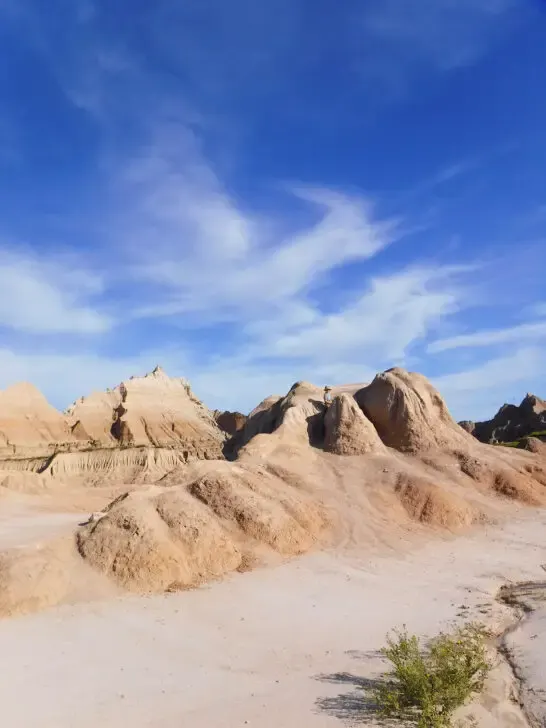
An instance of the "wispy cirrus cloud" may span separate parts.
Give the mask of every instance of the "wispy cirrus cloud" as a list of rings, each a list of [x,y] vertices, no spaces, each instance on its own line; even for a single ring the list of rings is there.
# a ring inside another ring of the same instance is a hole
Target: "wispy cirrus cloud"
[[[328,66],[353,84],[349,95],[347,85],[338,91],[346,101],[380,84],[386,91],[407,89],[424,73],[448,72],[477,61],[503,33],[512,30],[532,14],[532,5],[510,0],[421,0],[418,4],[399,0],[349,0],[341,6],[319,9],[307,0],[265,0],[258,6],[243,0],[176,3],[160,0],[134,10],[134,26],[118,25],[122,16],[111,13],[105,0],[71,2],[53,0],[52,12],[35,0],[6,1],[0,11],[20,23],[52,67],[66,93],[75,105],[105,120],[113,107],[122,114],[125,99],[138,104],[140,90],[155,98],[171,85],[150,69],[146,55],[157,57],[166,73],[184,81],[184,95],[179,101],[189,108],[210,115],[221,108],[221,116],[245,124],[236,105],[250,98],[267,104],[282,96],[295,105],[310,79]],[[337,82],[328,89],[333,101],[337,101]],[[391,99],[385,92],[379,96],[383,104]]]
[[[95,334],[107,331],[114,325],[113,319],[95,308],[91,301],[102,293],[102,281],[100,276],[86,269],[76,267],[68,258],[44,259],[30,252],[24,253],[0,246],[0,326],[16,331],[40,335],[59,333],[84,334]]]
[[[91,267],[85,254],[62,261],[23,251],[0,258],[0,326],[43,340],[48,333],[56,348],[0,350],[0,378],[4,383],[16,376],[33,379],[61,404],[92,387],[103,387],[162,362],[171,374],[185,374],[210,405],[249,409],[271,391],[285,391],[296,377],[327,382],[362,381],[394,363],[443,374],[438,381],[452,399],[477,408],[521,381],[522,372],[535,377],[541,349],[539,324],[533,320],[499,331],[484,327],[468,335],[467,307],[492,304],[489,289],[476,299],[476,270],[455,260],[409,248],[407,232],[415,222],[383,214],[373,195],[318,176],[279,190],[278,179],[260,179],[266,204],[254,193],[253,180],[238,179],[238,157],[225,140],[256,123],[275,123],[270,135],[278,135],[278,113],[307,103],[308,123],[318,123],[331,107],[344,109],[357,99],[378,108],[392,100],[388,90],[401,88],[406,92],[424,74],[445,74],[477,61],[515,19],[516,0],[425,0],[415,3],[393,0],[348,1],[334,13],[303,0],[169,2],[142,3],[116,14],[105,0],[54,1],[47,7],[34,0],[11,4],[12,18],[56,80],[75,116],[82,118],[97,150],[92,185],[99,190],[95,206],[82,222],[95,249],[109,253]],[[478,158],[464,153],[430,165],[438,171],[413,193],[412,199],[473,172]],[[307,93],[318,76],[324,84],[324,97],[318,102]],[[489,354],[488,346],[518,345],[510,357]],[[443,352],[460,350],[466,358],[436,366]],[[100,338],[115,326],[115,347]],[[95,343],[76,351],[80,333]],[[336,135],[346,116],[335,113]],[[250,104],[258,120],[246,118]],[[385,260],[394,249],[404,252]],[[58,333],[67,343],[59,348]]]
[[[417,66],[431,66],[441,71],[447,71],[472,63],[484,52],[497,34],[510,28],[521,11],[521,4],[513,0],[422,0],[418,3],[410,3],[403,0],[372,0],[363,9],[361,19],[363,30],[380,44],[380,60],[388,64],[390,58]],[[405,71],[409,73],[412,69],[406,66]]]
[[[136,252],[129,272],[144,285],[149,284],[156,292],[153,303],[138,308],[135,314],[144,318],[215,312],[218,317],[250,320],[269,311],[304,310],[307,294],[339,267],[375,257],[399,235],[396,221],[375,219],[371,201],[362,196],[306,185],[294,186],[287,190],[278,209],[266,212],[246,208],[230,193],[201,153],[197,139],[189,129],[181,124],[156,133],[151,146],[145,146],[125,168],[119,180],[120,195],[127,202],[123,214],[118,214],[113,230],[118,241],[128,241]]]
[[[533,305],[529,308],[529,314],[539,317],[546,317],[546,302],[540,302]]]
[[[452,406],[452,410],[457,419],[471,419],[478,420],[492,417],[505,401],[520,402],[524,392],[540,387],[543,380],[543,364],[546,353],[546,347],[523,345],[507,353],[503,353],[462,370],[434,378],[433,382]]]
[[[434,341],[427,347],[427,351],[432,354],[460,348],[475,348],[518,343],[546,341],[546,321],[536,321],[506,328],[481,330],[468,334],[464,334]]]
[[[279,357],[307,358],[311,353],[324,362],[340,361],[353,362],[365,354],[368,361],[373,361],[377,368],[393,361],[402,361],[406,358],[408,349],[427,336],[439,322],[460,310],[464,297],[456,276],[463,270],[446,266],[433,268],[406,268],[371,280],[354,301],[335,313],[325,314],[301,326],[296,330],[269,342],[268,352]]]

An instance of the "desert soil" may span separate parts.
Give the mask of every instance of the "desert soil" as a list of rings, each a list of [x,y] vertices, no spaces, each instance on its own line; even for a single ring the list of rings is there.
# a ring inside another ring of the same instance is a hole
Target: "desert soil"
[[[247,725],[263,728],[290,728],[374,725],[373,716],[367,716],[365,694],[359,687],[378,676],[383,667],[378,651],[390,629],[403,625],[425,637],[464,619],[478,619],[501,630],[514,620],[514,611],[494,598],[502,583],[544,579],[546,510],[528,511],[501,525],[481,527],[462,537],[439,538],[402,555],[369,550],[313,553],[275,568],[261,569],[192,591],[169,595],[125,598],[62,606],[34,615],[0,621],[2,724],[14,728],[119,728],[124,725],[133,728],[234,728]],[[543,706],[540,690],[546,687],[544,615],[539,610],[510,634],[512,652],[522,676],[535,689],[533,709],[538,716]],[[495,671],[480,702],[470,708],[483,727],[526,725],[512,695],[511,671],[502,663]],[[26,546],[74,523],[75,514],[35,513],[17,532]],[[16,546],[13,519],[0,522],[0,540]]]

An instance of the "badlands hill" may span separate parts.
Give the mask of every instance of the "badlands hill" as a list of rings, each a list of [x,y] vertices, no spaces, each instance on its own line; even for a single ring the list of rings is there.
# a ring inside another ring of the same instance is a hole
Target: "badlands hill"
[[[72,510],[88,507],[96,511],[88,520],[61,535],[0,552],[0,615],[32,611],[49,605],[108,593],[173,591],[318,548],[376,546],[397,550],[414,540],[501,519],[521,507],[546,503],[546,461],[542,453],[483,445],[453,420],[442,398],[425,377],[396,368],[377,375],[370,384],[337,388],[330,406],[324,403],[322,389],[306,382],[297,382],[285,396],[269,396],[236,428],[231,440],[184,380],[169,378],[159,367],[147,376],[128,380],[112,390],[79,400],[61,416],[36,391],[26,385],[3,392],[1,415],[5,443],[0,471],[0,499],[17,490],[49,504],[70,503]]]
[[[464,421],[460,423],[462,427],[482,442],[498,442],[502,443],[519,441],[525,438],[537,435],[546,440],[546,402],[535,395],[528,393],[519,405],[505,404],[501,407],[492,419],[480,422]]]
[[[188,383],[182,379],[169,377],[159,367],[143,377],[134,377],[105,392],[95,392],[78,400],[62,414],[53,408],[35,388],[27,384],[16,385],[0,393],[0,469],[35,472],[67,479],[78,477],[88,483],[103,482],[104,478],[130,483],[141,474],[152,481],[161,477],[175,466],[192,460],[221,458],[226,435],[217,425],[211,412],[194,396]]]

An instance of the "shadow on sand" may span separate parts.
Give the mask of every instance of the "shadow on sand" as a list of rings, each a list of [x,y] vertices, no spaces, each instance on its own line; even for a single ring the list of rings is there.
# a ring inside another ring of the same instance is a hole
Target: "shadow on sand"
[[[374,698],[374,691],[383,682],[383,678],[366,678],[346,672],[340,672],[331,674],[322,674],[315,676],[316,680],[326,683],[342,685],[355,688],[349,692],[343,692],[338,695],[318,698],[315,704],[317,710],[351,725],[358,723],[365,725],[386,726],[400,725],[400,723],[379,715],[377,703]]]

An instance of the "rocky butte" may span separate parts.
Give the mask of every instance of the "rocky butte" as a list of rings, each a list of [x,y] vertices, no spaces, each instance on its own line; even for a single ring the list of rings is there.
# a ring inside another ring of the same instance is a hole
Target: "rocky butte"
[[[535,395],[528,393],[519,405],[505,404],[500,408],[494,417],[490,420],[480,422],[464,421],[460,423],[462,427],[482,442],[498,442],[503,443],[519,441],[527,437],[535,437],[546,441],[546,402]]]
[[[130,378],[113,389],[83,397],[61,415],[30,385],[17,385],[0,394],[1,431],[0,491],[42,492],[79,506],[89,503],[95,514],[68,537],[40,547],[0,554],[0,611],[7,615],[73,599],[84,573],[93,570],[98,591],[110,586],[132,592],[171,591],[196,585],[234,571],[343,542],[361,545],[378,540],[395,545],[402,532],[441,529],[455,531],[499,518],[517,504],[537,505],[546,503],[546,465],[541,454],[484,445],[453,420],[441,396],[423,376],[395,368],[377,375],[370,384],[334,388],[332,403],[325,403],[322,389],[306,382],[297,382],[285,396],[269,396],[246,417],[211,412],[192,392],[186,380],[168,377],[159,366],[147,376]]]

